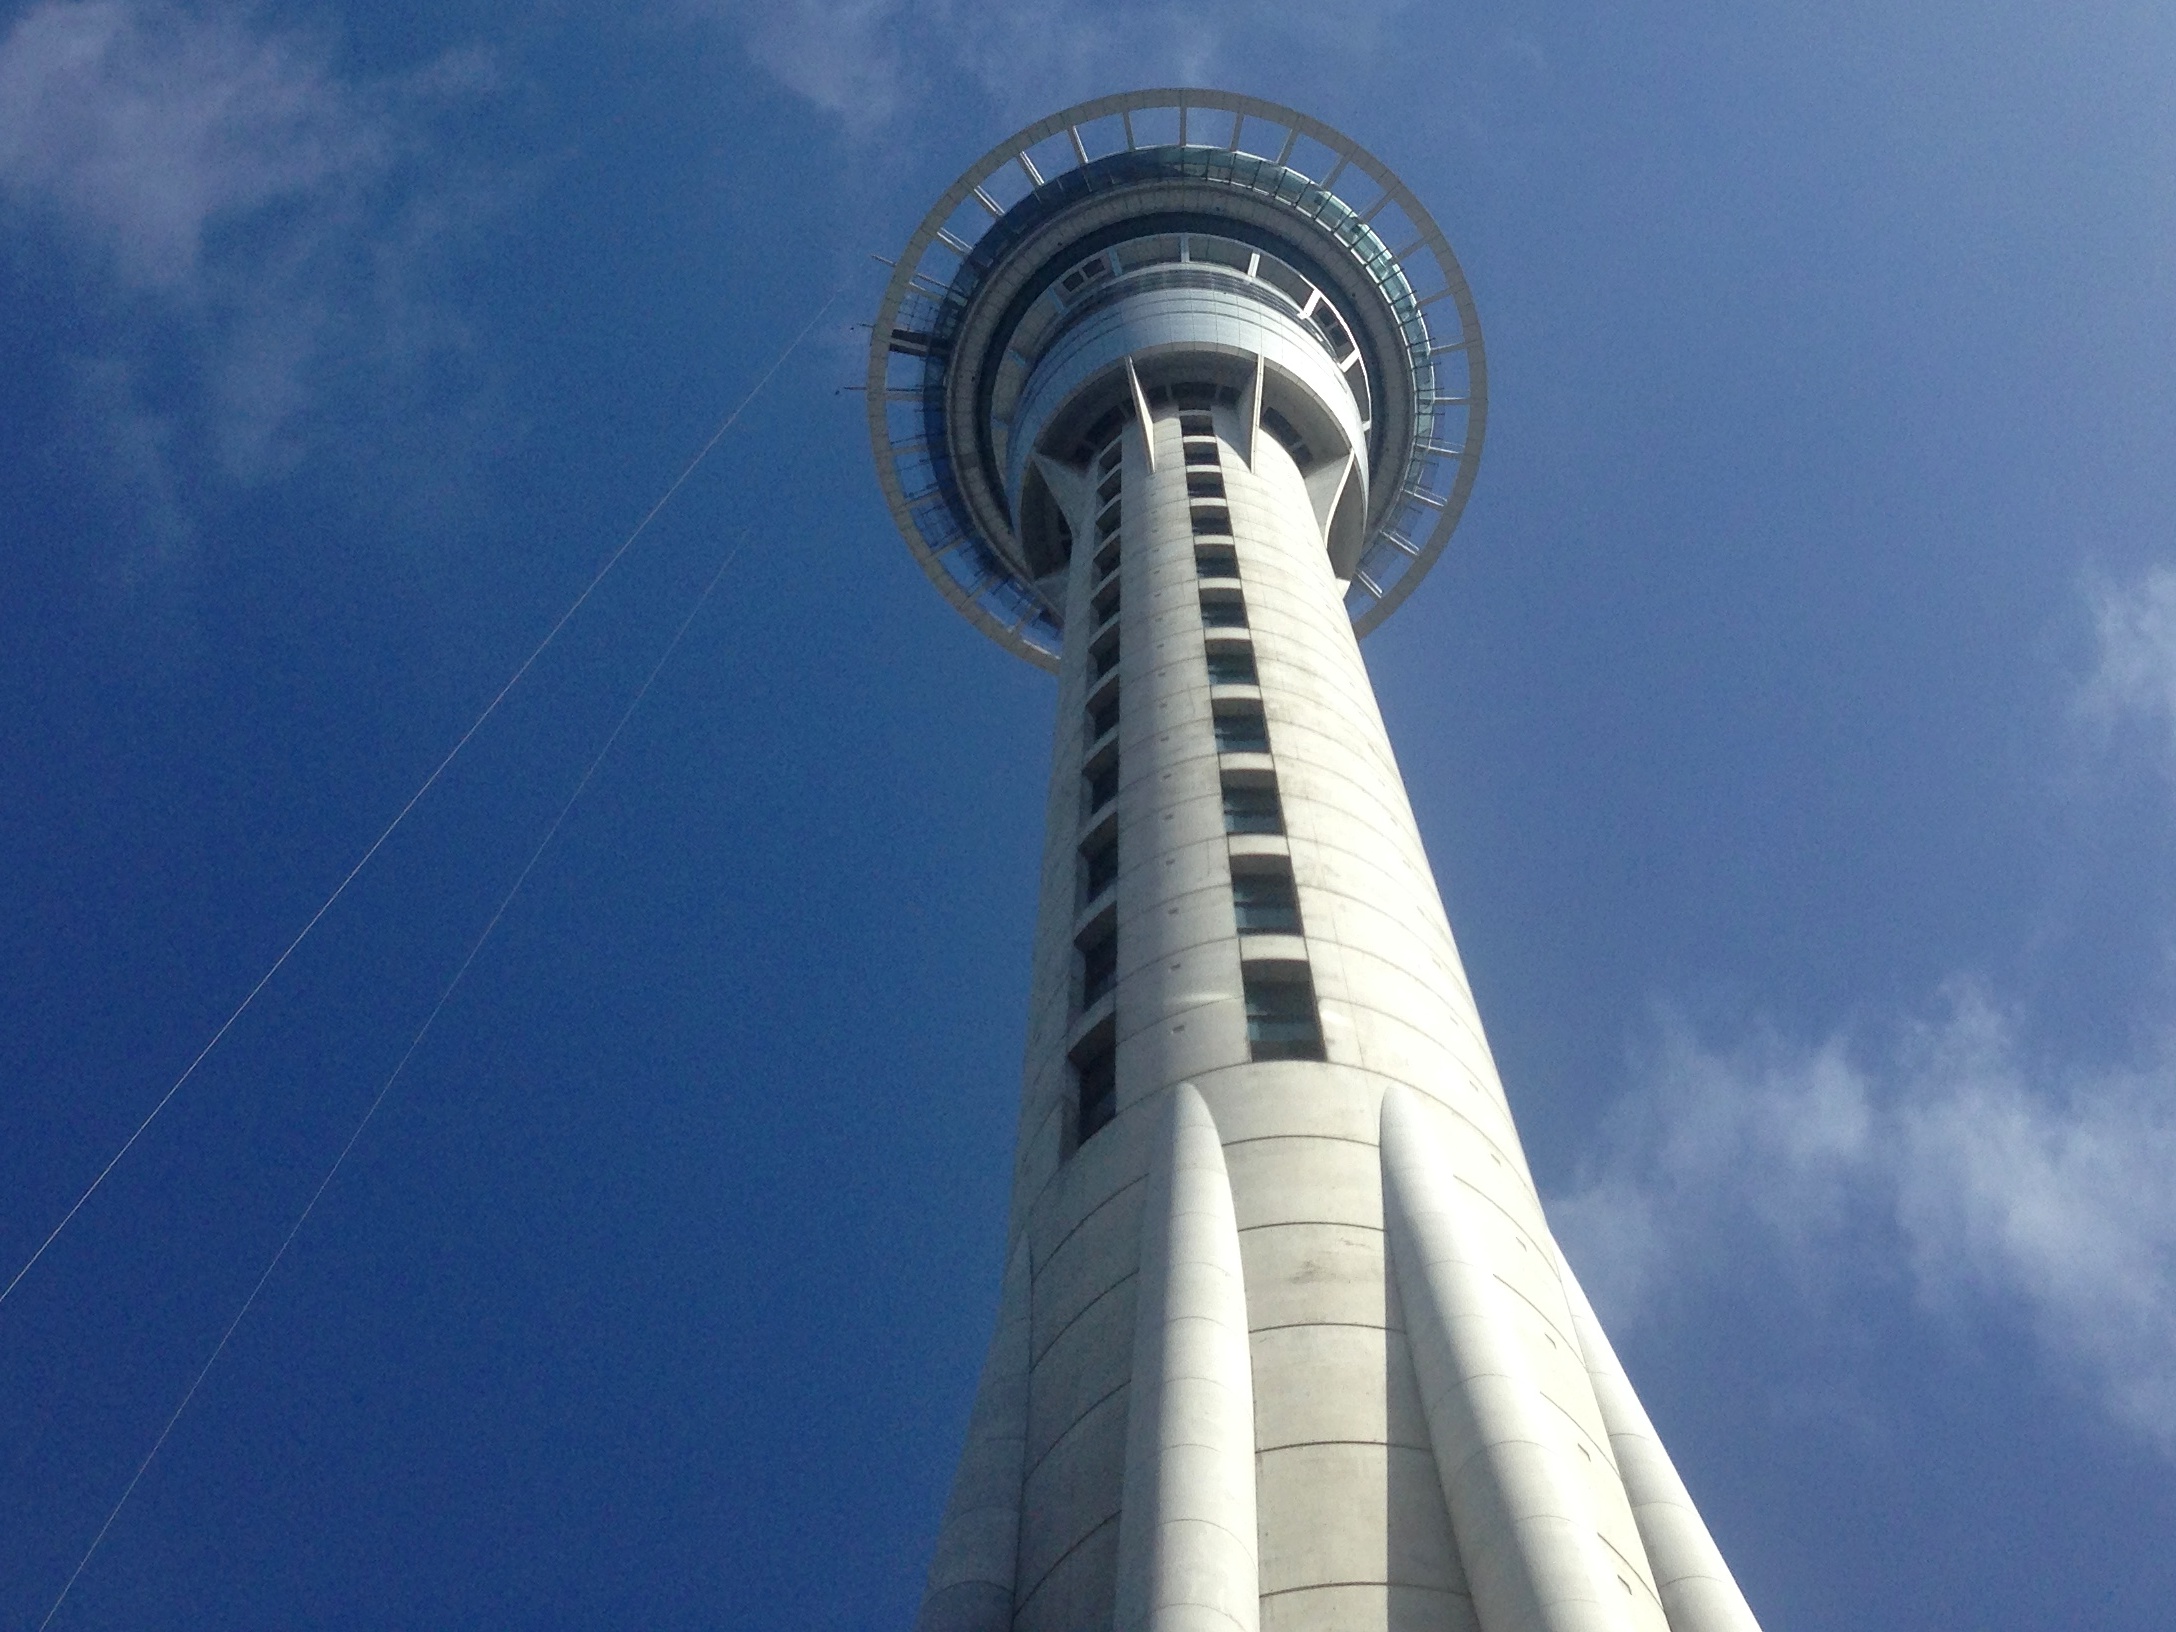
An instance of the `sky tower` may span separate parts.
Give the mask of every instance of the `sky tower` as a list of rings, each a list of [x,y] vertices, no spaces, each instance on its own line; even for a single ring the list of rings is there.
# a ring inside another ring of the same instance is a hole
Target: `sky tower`
[[[935,584],[985,633],[1059,679],[1009,1248],[999,1315],[918,1624],[928,1632],[1746,1632],[1756,1625],[1544,1220],[1357,646],[1441,554],[1471,488],[1485,425],[1486,377],[1478,319],[1455,258],[1426,210],[1381,163],[1312,118],[1253,99],[1191,89],[1110,96],[1049,117],[995,147],[941,198],[903,253],[876,320],[867,399],[879,474],[895,519]]]

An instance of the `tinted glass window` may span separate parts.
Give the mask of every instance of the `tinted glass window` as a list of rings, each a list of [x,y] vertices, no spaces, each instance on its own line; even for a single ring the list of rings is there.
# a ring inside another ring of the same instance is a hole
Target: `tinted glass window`
[[[1207,654],[1207,668],[1211,684],[1253,685],[1259,683],[1252,650],[1242,646],[1211,647]]]
[[[1226,595],[1219,597],[1204,597],[1202,603],[1202,622],[1207,628],[1246,628],[1248,623],[1244,602],[1236,596]]]
[[[1298,934],[1302,930],[1293,882],[1288,872],[1246,872],[1233,876],[1233,891],[1237,926],[1242,933]]]
[[[1249,969],[1244,978],[1245,1000],[1250,1051],[1253,1059],[1324,1059],[1324,1052],[1311,982],[1303,975],[1261,975]]]
[[[1265,718],[1257,709],[1217,714],[1214,719],[1216,745],[1220,751],[1230,753],[1266,753],[1270,750]]]
[[[1278,792],[1273,786],[1227,784],[1222,788],[1226,832],[1232,833],[1280,834],[1284,831]]]

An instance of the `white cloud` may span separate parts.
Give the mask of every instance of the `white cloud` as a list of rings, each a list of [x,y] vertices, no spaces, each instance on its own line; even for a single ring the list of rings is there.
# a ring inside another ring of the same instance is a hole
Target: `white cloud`
[[[489,85],[485,63],[455,54],[406,77],[366,82],[339,72],[325,40],[268,26],[244,3],[187,6],[171,0],[41,0],[6,27],[0,51],[0,223],[68,270],[74,416],[103,413],[110,423],[77,441],[131,450],[107,485],[129,515],[114,553],[126,582],[188,553],[138,548],[143,536],[181,537],[191,525],[183,494],[201,494],[208,475],[247,484],[284,472],[314,446],[318,429],[417,360],[410,336],[445,332],[417,303],[416,278],[403,267],[428,256],[414,223],[451,216],[430,203],[451,184],[426,160],[432,117]]]
[[[2037,1065],[2025,1055],[2014,1025],[1979,986],[1961,981],[1945,992],[1938,1017],[1908,1027],[1886,1046],[1856,1046],[1845,1036],[1795,1046],[1768,1032],[1717,1047],[1672,1018],[1601,1159],[1575,1191],[1550,1206],[1569,1250],[1619,1321],[1660,1314],[1700,1276],[1743,1272],[1745,1254],[1759,1250],[1810,1298],[1902,1273],[1931,1310],[1981,1309],[2026,1325],[2055,1364],[2093,1390],[2112,1418],[2176,1457],[2176,1048],[2129,1072],[2082,1074]]]
[[[1365,61],[1379,49],[1404,0],[1336,0],[1308,7],[1254,0],[1213,8],[1178,0],[1127,0],[1085,9],[1074,0],[1029,0],[1014,5],[981,0],[788,0],[758,6],[742,0],[687,0],[696,10],[737,20],[753,57],[784,84],[862,133],[887,123],[963,80],[1007,115],[1023,121],[1089,95],[1139,85],[1216,83],[1241,71],[1243,57],[1302,51],[1318,61]]]
[[[2163,771],[2176,775],[2176,568],[2156,565],[2130,586],[2099,583],[2091,593],[2097,644],[2096,666],[2080,691],[2081,714],[2105,731],[2133,723],[2156,733]]]
[[[143,0],[47,0],[21,16],[0,43],[0,186],[18,203],[45,207],[110,256],[122,277],[135,284],[172,289],[188,285],[201,270],[208,231],[280,204],[317,199],[384,168],[392,143],[387,120],[327,71],[318,53],[296,39],[255,34],[236,13],[201,14]]]

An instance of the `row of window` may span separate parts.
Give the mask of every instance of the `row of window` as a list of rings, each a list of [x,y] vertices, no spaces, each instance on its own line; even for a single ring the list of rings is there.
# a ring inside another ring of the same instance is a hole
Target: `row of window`
[[[1086,729],[1084,836],[1079,847],[1079,909],[1092,915],[1077,937],[1080,1012],[1092,1011],[1115,987],[1119,956],[1116,911],[1095,909],[1115,885],[1119,863],[1117,823],[1109,818],[1119,781],[1119,582],[1124,412],[1118,409],[1090,431],[1095,447],[1081,450],[1098,480]],[[1210,404],[1225,394],[1212,387],[1171,387],[1177,405],[1196,560],[1208,679],[1213,687],[1259,686],[1259,678],[1235,545],[1231,539],[1229,506]],[[1243,992],[1250,1057],[1255,1060],[1325,1058],[1310,970],[1304,960],[1242,960]],[[1298,897],[1288,856],[1236,856],[1230,872],[1235,925],[1240,936],[1303,934]],[[1078,1140],[1085,1142],[1115,1117],[1117,1104],[1115,1016],[1106,1015],[1074,1051]],[[1230,765],[1220,779],[1227,834],[1282,834],[1285,825],[1273,771]],[[1220,698],[1211,716],[1220,755],[1266,755],[1271,751],[1266,716],[1255,698]]]
[[[1249,961],[1242,957],[1242,970],[1248,1042],[1252,1060],[1325,1058],[1310,969],[1304,960]],[[1240,574],[1234,545],[1196,544],[1207,675],[1212,687],[1260,685],[1243,590],[1235,587]],[[1235,925],[1239,935],[1301,936],[1303,927],[1289,856],[1234,856],[1231,875]],[[1282,834],[1285,828],[1274,773],[1231,768],[1221,777],[1225,827],[1228,834]],[[1195,536],[1206,539],[1229,534],[1229,508],[1197,502],[1225,497],[1220,469],[1212,476],[1204,467],[1220,464],[1214,441],[1198,454],[1190,440],[1184,443]],[[1213,730],[1220,755],[1268,755],[1270,748],[1267,721],[1259,700],[1220,700],[1213,706]]]
[[[1095,548],[1090,607],[1095,633],[1090,650],[1086,728],[1089,746],[1084,763],[1086,833],[1079,847],[1080,907],[1085,911],[1114,887],[1119,867],[1118,830],[1110,812],[1120,780],[1116,737],[1121,709],[1118,682],[1123,441],[1126,413],[1121,409],[1105,416],[1091,436],[1109,440],[1092,455],[1096,487]],[[1077,1140],[1084,1142],[1112,1120],[1116,1112],[1115,1024],[1108,1016],[1075,1051]],[[1094,916],[1075,939],[1080,969],[1080,1010],[1092,1010],[1115,986],[1119,950],[1115,909]]]

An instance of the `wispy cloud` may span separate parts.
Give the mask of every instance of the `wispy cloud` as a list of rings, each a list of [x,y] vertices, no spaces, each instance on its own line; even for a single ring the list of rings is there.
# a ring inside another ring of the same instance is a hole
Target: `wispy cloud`
[[[394,262],[415,258],[417,209],[447,183],[426,165],[431,119],[489,85],[484,59],[454,56],[397,80],[365,81],[340,73],[328,40],[266,26],[256,9],[236,4],[190,7],[164,0],[46,0],[19,15],[0,38],[0,198],[10,230],[73,268],[61,281],[71,292],[76,416],[106,412],[109,436],[135,451],[116,496],[160,496],[131,520],[134,530],[169,536],[188,527],[183,493],[207,475],[246,484],[287,470],[309,445],[312,424],[362,361],[385,363],[430,319],[414,311],[414,282]]]
[[[2176,1051],[2166,1051],[2131,1072],[2082,1074],[2028,1060],[2013,1024],[1982,987],[1961,981],[1943,993],[1935,1016],[1901,1028],[1884,1047],[1840,1036],[1794,1046],[1768,1031],[1717,1045],[1672,1016],[1607,1149],[1581,1186],[1550,1205],[1562,1236],[1615,1319],[1659,1316],[1704,1276],[1742,1272],[1751,1251],[1815,1306],[1851,1287],[1906,1275],[1923,1305],[1949,1313],[1976,1305],[2029,1327],[2046,1353],[2097,1392],[2112,1417],[2176,1456],[2176,1122]]]
[[[312,202],[383,170],[393,143],[387,119],[327,70],[320,54],[298,38],[255,34],[239,14],[198,13],[142,0],[48,0],[20,17],[0,44],[0,184],[15,201],[48,209],[84,241],[108,255],[124,280],[150,288],[184,289],[202,275],[207,234],[278,205]]]
[[[743,0],[688,0],[697,10],[731,20],[742,29],[751,54],[784,84],[864,134],[904,114],[933,94],[954,94],[963,83],[1006,115],[1023,120],[1091,94],[1142,84],[1207,84],[1226,80],[1269,51],[1307,51],[1319,61],[1364,61],[1379,49],[1404,0],[1334,0],[1322,5],[1295,7],[1253,0],[1211,9],[1177,0],[1128,0],[1090,9],[1058,0],[1005,4],[987,0],[792,0],[756,6]]]
[[[2176,776],[2176,568],[2156,565],[2130,585],[2101,582],[2090,591],[2097,642],[2097,663],[2078,694],[2080,715],[2104,732],[2139,725],[2154,734],[2162,771]]]
[[[1706,1282],[1772,1272],[1810,1310],[1832,1309],[1855,1288],[1903,1282],[1930,1313],[1986,1313],[2032,1335],[2043,1355],[2100,1399],[2110,1417],[2176,1458],[2176,1014],[2141,1014],[2136,1031],[2149,1040],[2126,1067],[2084,1066],[2033,1049],[2031,1013],[2000,1001],[1982,979],[1953,979],[1920,1016],[1876,1020],[1807,1041],[1760,1021],[1715,1035],[1664,1008],[1613,1126],[1581,1181],[1550,1205],[1569,1249],[1618,1321],[1661,1318]],[[2100,752],[2176,777],[2176,571],[2155,567],[2127,585],[2097,584],[2086,592],[2098,640],[2070,710]]]

